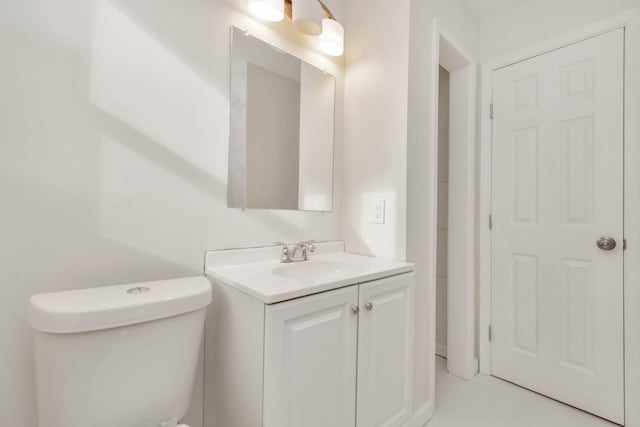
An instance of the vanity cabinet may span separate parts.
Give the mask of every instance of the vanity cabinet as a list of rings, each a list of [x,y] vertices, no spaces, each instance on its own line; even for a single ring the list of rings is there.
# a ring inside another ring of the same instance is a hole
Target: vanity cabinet
[[[412,389],[414,324],[413,273],[359,285],[359,307],[357,381],[357,427],[388,426],[399,426],[409,419],[412,413]]]
[[[222,317],[216,323],[225,330],[213,337],[214,364],[211,385],[215,389],[214,398],[219,398],[206,418],[206,427],[348,427],[403,426],[412,414],[413,332],[414,318],[413,307],[414,273],[404,273],[399,275],[341,288],[274,304],[264,304],[221,283],[215,286],[219,307],[214,306],[212,312],[218,310]]]
[[[300,426],[305,427],[351,427],[355,426],[356,390],[355,386],[358,337],[358,316],[354,312],[358,304],[358,286],[344,288],[266,307],[265,332],[265,362],[264,427]]]

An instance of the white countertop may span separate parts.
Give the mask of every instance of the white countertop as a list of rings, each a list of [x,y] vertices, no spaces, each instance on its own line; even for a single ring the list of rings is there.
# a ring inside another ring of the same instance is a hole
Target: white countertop
[[[276,246],[272,247],[207,252],[205,272],[210,279],[235,288],[267,304],[271,304],[355,284],[413,271],[413,264],[386,258],[366,256],[345,252],[343,242],[318,243],[316,253],[310,254],[310,260],[287,264],[279,262],[280,248]]]

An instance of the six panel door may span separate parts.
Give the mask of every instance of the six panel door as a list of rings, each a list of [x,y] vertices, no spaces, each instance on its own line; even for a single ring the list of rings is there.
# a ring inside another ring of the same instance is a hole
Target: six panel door
[[[618,423],[624,423],[623,330],[623,32],[619,29],[498,70],[494,74],[494,108],[492,162],[492,374]],[[617,241],[617,246],[596,247],[602,236]]]
[[[265,338],[265,362],[264,427],[353,427],[355,423],[356,392],[355,388],[358,316],[352,310],[358,305],[358,286],[340,289],[266,307]]]
[[[412,389],[414,325],[413,304],[414,273],[409,273],[360,285],[359,305],[360,309],[358,340],[357,427],[383,427],[399,426],[410,417],[412,406]]]

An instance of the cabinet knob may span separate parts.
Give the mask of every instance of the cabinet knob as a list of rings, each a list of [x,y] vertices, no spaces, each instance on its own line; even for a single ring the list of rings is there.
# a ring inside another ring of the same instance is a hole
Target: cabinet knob
[[[353,306],[351,309],[354,315],[357,315],[359,312],[359,307],[357,306]]]
[[[371,302],[367,302],[369,303],[366,303],[365,307],[368,311],[372,311],[373,309],[373,304]]]

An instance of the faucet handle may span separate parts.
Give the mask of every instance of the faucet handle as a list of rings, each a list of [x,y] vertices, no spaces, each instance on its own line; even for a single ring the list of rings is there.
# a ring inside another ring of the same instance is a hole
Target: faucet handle
[[[289,248],[287,244],[283,242],[274,242],[274,245],[281,246],[283,254],[288,254],[289,252]]]
[[[315,253],[316,248],[315,243],[317,242],[314,240],[309,240],[307,243],[308,250],[313,253],[314,251]]]
[[[282,247],[281,259],[280,262],[283,263],[287,263],[291,262],[290,252],[289,248],[287,244],[283,242],[274,242],[274,244]]]

